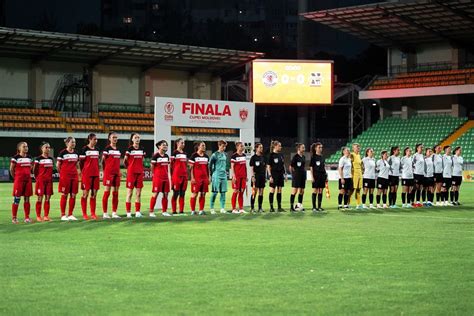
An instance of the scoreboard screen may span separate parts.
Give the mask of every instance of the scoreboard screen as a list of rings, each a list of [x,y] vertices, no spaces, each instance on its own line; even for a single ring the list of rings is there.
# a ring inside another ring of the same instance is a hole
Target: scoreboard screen
[[[252,94],[254,103],[267,104],[310,104],[329,105],[333,103],[333,61],[273,60],[254,60],[252,66]]]

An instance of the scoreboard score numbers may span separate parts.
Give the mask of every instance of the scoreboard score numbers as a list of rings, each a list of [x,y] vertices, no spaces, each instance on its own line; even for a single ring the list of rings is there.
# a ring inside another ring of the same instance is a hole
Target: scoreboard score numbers
[[[312,61],[270,60],[254,60],[252,64],[252,94],[254,103],[267,104],[312,104],[329,105],[333,103],[333,61]]]

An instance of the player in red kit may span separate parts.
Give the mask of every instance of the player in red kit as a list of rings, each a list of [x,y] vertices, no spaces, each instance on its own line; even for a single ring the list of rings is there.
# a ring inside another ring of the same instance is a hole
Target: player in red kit
[[[165,140],[161,140],[155,144],[158,150],[153,156],[151,160],[151,173],[153,178],[152,181],[152,195],[150,203],[150,217],[155,217],[154,211],[154,207],[159,193],[162,193],[162,216],[172,216],[167,212],[168,204],[168,194],[170,191],[171,182],[170,171],[170,161],[169,156],[165,153],[168,149],[168,145]]]
[[[79,174],[81,173],[78,171],[79,163],[79,155],[75,149],[76,145],[76,140],[72,137],[67,137],[65,141],[66,148],[60,152],[57,158],[57,169],[60,175],[58,190],[62,194],[60,199],[61,219],[63,221],[76,221],[77,219],[73,216],[73,212],[75,205],[75,201],[78,190]],[[69,205],[68,214],[66,217],[66,207],[68,194],[69,196]]]
[[[191,185],[192,193],[190,202],[191,206],[191,215],[195,215],[196,199],[199,193],[199,215],[205,215],[204,209],[206,192],[208,192],[209,180],[209,171],[208,167],[209,159],[208,155],[205,153],[206,147],[205,142],[197,142],[195,145],[195,151],[192,155],[189,160],[191,171]]]
[[[132,133],[129,142],[129,146],[125,154],[124,163],[127,168],[127,172],[126,185],[127,189],[126,202],[126,206],[127,218],[131,218],[131,199],[134,189],[136,190],[135,207],[135,217],[143,217],[140,211],[141,207],[141,191],[143,187],[143,182],[144,172],[143,161],[146,155],[144,148],[140,144],[140,135],[137,133]]]
[[[14,180],[13,194],[14,200],[12,206],[12,223],[17,224],[18,222],[17,215],[20,201],[22,196],[24,197],[24,205],[25,223],[30,223],[31,221],[29,216],[30,212],[30,203],[29,198],[32,194],[32,189],[31,170],[33,161],[31,156],[28,155],[28,146],[26,142],[21,142],[17,144],[17,154],[11,158],[10,167],[10,173]]]
[[[121,218],[117,213],[118,203],[118,196],[121,178],[120,163],[121,153],[117,146],[118,138],[117,134],[111,131],[108,135],[109,144],[107,145],[102,153],[103,180],[104,192],[102,200],[103,214],[103,219],[109,219],[108,210],[108,199],[110,195],[112,191],[112,218]]]
[[[236,151],[231,157],[231,170],[233,171],[232,182],[232,186],[234,191],[232,197],[232,213],[238,213],[242,214],[247,212],[243,208],[243,202],[244,192],[246,188],[247,182],[247,175],[246,156],[244,153],[244,146],[242,142],[236,142]],[[236,204],[238,198],[239,211],[236,208]]]
[[[41,155],[35,158],[33,167],[33,171],[35,178],[36,182],[35,187],[35,194],[37,195],[36,210],[37,221],[50,221],[49,215],[50,207],[50,199],[53,194],[53,184],[52,180],[54,162],[53,158],[49,156],[50,150],[51,148],[49,143],[43,142],[40,148],[41,150]],[[44,218],[41,217],[41,213],[43,198],[44,196]]]
[[[184,151],[185,145],[185,141],[181,138],[176,139],[176,150],[172,153],[171,157],[171,167],[172,181],[173,195],[171,201],[173,214],[176,214],[178,196],[179,198],[179,213],[184,215],[184,205],[185,193],[187,188],[188,180],[188,175],[187,171],[188,159],[186,154]]]
[[[90,133],[86,139],[87,145],[83,147],[79,155],[82,179],[81,182],[81,188],[83,192],[81,199],[81,207],[84,220],[88,220],[89,218],[87,214],[87,199],[90,193],[90,205],[91,217],[93,220],[97,220],[96,211],[96,199],[100,184],[99,177],[99,166],[100,152],[98,148],[96,148],[97,142],[97,138],[94,133]]]

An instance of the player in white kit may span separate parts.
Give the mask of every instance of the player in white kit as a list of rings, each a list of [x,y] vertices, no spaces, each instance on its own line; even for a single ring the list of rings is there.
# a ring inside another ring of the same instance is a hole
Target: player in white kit
[[[463,166],[464,160],[463,162],[463,157],[461,156],[462,152],[462,150],[460,146],[454,148],[454,154],[452,158],[453,162],[452,180],[451,201],[453,205],[460,205],[459,200],[459,192],[462,181]]]
[[[375,173],[376,162],[373,157],[374,153],[372,148],[366,148],[365,156],[362,160],[363,178],[363,182],[362,207],[367,209],[366,205],[367,193],[369,193],[370,208],[374,208],[373,201],[373,194],[375,186],[376,171]]]

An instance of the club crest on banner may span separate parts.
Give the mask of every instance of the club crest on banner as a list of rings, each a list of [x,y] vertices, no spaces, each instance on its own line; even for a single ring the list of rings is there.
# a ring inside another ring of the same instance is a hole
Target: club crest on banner
[[[239,111],[239,114],[240,118],[242,121],[243,122],[247,119],[249,111],[245,108],[241,108]]]
[[[172,102],[167,102],[164,107],[165,113],[170,114],[172,114],[174,110],[174,106]]]

